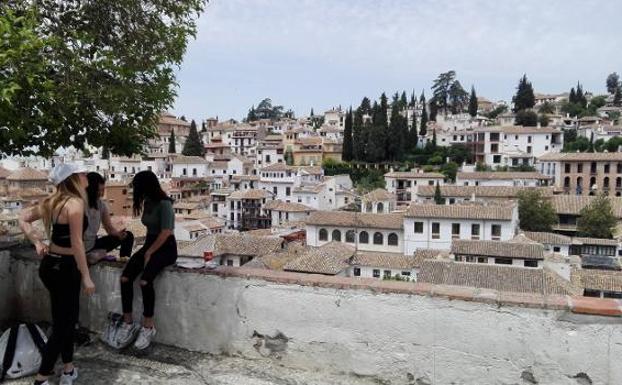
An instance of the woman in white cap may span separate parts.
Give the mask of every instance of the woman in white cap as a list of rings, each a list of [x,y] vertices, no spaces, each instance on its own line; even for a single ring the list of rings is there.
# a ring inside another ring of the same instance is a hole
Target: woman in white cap
[[[39,270],[41,280],[50,293],[52,316],[52,334],[43,350],[41,366],[35,380],[35,385],[48,385],[47,378],[52,374],[59,354],[62,358],[63,370],[60,381],[60,385],[71,385],[79,374],[73,364],[74,331],[78,319],[80,286],[82,285],[86,294],[90,295],[96,290],[89,273],[83,241],[83,233],[89,224],[85,216],[87,179],[85,167],[67,163],[58,165],[50,172],[50,179],[56,187],[54,192],[42,201],[39,205],[24,210],[19,217],[20,226],[26,236],[34,245],[39,256],[43,258]],[[44,243],[42,237],[34,230],[32,223],[40,218],[43,222],[50,242],[49,246]]]

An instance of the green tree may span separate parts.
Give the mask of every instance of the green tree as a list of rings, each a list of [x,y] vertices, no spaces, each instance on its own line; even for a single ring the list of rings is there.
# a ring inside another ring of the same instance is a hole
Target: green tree
[[[439,107],[438,106],[438,101],[433,97],[431,99],[429,103],[429,120],[432,121],[436,121],[436,117],[438,112]]]
[[[609,74],[606,80],[606,85],[607,91],[611,94],[615,94],[618,89],[620,86],[620,80],[619,76],[616,72],[612,72],[614,73]]]
[[[428,118],[427,105],[425,95],[423,91],[420,97],[420,103],[422,106],[422,112],[420,122],[420,127],[419,134],[422,138],[423,137],[427,134],[427,126]]]
[[[538,110],[540,114],[554,114],[555,112],[555,106],[553,103],[546,101],[548,102],[545,102],[540,106]]]
[[[203,156],[205,151],[201,138],[198,133],[195,121],[193,119],[190,126],[189,134],[184,145],[182,152],[183,155],[190,156]]]
[[[503,104],[496,107],[491,111],[489,113],[485,114],[488,118],[493,119],[497,118],[500,114],[502,114],[508,110],[508,109],[507,105]]]
[[[612,238],[613,230],[616,225],[617,221],[613,211],[611,203],[608,197],[601,194],[596,197],[592,202],[581,210],[577,222],[577,229],[581,236],[600,238]]]
[[[443,163],[440,168],[440,172],[449,180],[453,183],[455,181],[459,166],[456,162],[451,161],[449,162]]]
[[[525,109],[529,109],[534,107],[535,103],[535,97],[532,85],[528,80],[526,74],[519,80],[517,88],[517,92],[512,100],[514,104],[514,113]]]
[[[552,226],[558,222],[558,219],[555,211],[549,200],[543,197],[540,191],[536,190],[523,190],[518,195],[518,205],[520,226],[521,230],[530,231],[547,232],[552,230]]]
[[[353,117],[352,108],[350,107],[346,114],[344,125],[344,137],[343,144],[342,157],[344,161],[350,161],[354,158],[353,149]]]
[[[476,92],[474,86],[472,86],[471,93],[469,99],[469,103],[468,110],[471,117],[475,117],[477,116],[478,108],[478,102]]]
[[[170,154],[176,153],[176,140],[175,136],[174,129],[171,129],[171,131],[169,139],[169,144],[168,153],[172,153]]]
[[[515,124],[523,126],[530,126],[535,127],[538,123],[538,116],[534,111],[530,110],[522,110],[517,112],[515,116]]]
[[[99,147],[105,145],[116,154],[126,155],[141,152],[148,139],[157,136],[156,126],[161,112],[171,106],[175,96],[175,73],[183,58],[189,38],[196,34],[196,20],[207,0],[165,0],[71,1],[7,0],[0,5],[0,23],[3,30],[0,39],[0,83],[3,93],[7,93],[4,83],[15,85],[8,90],[12,99],[4,98],[0,110],[0,126],[11,129],[0,129],[0,153],[49,156],[60,146],[72,146],[83,150],[87,144]],[[11,15],[27,15],[22,21],[16,22]],[[34,21],[37,27],[33,29],[28,25]],[[6,33],[8,23],[12,25]]]
[[[372,109],[372,123],[369,132],[369,136],[366,145],[366,162],[383,162],[386,158],[388,125],[387,122],[387,115],[388,103],[386,95],[383,93],[380,99],[380,105],[376,101]]]
[[[110,152],[107,146],[104,145],[102,148],[102,159],[108,160],[110,157]]]
[[[292,148],[287,148],[284,155],[284,159],[286,163],[286,165],[290,165],[290,166],[294,164],[293,153],[291,149]]]
[[[448,92],[451,109],[452,114],[457,114],[463,112],[467,104],[469,99],[469,95],[463,88],[459,81],[455,80],[451,85]]]
[[[616,90],[614,94],[613,105],[618,107],[621,106],[622,106],[622,86],[619,86]]]
[[[362,161],[366,161],[366,147],[368,135],[368,123],[364,122],[364,117],[371,115],[371,101],[366,97],[364,97],[354,114],[353,121],[353,155],[355,160]]]
[[[389,160],[399,160],[403,159],[406,144],[407,144],[408,125],[407,120],[402,114],[402,100],[399,98],[397,92],[394,96],[391,108],[391,113],[389,125],[387,149],[387,155]]]
[[[449,108],[449,104],[450,88],[454,82],[456,74],[454,70],[449,71],[444,73],[439,74],[437,78],[434,81],[432,86],[433,94],[433,99],[437,101],[438,108],[442,110],[446,115]]]
[[[583,91],[582,86],[578,81],[577,85],[576,94],[576,103],[580,105],[584,110],[587,106],[587,100]]]
[[[549,123],[549,119],[547,115],[545,114],[540,114],[538,118],[538,123],[539,123],[541,127],[547,127]]]
[[[441,194],[441,191],[439,183],[437,181],[435,188],[434,198],[435,204],[440,205],[445,203],[445,201]]]

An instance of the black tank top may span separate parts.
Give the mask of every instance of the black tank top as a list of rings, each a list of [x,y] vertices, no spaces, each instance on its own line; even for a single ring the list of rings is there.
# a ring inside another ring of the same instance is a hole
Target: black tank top
[[[71,248],[70,228],[69,224],[63,224],[57,223],[59,217],[65,205],[70,198],[67,198],[63,203],[57,214],[56,219],[52,222],[51,241],[52,243],[60,247],[64,247]],[[88,227],[88,217],[85,215],[83,219],[83,234]]]

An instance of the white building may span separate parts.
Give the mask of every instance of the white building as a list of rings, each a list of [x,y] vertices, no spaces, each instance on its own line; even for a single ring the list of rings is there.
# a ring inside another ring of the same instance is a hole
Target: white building
[[[552,183],[552,178],[538,172],[458,172],[456,176],[456,185],[463,186],[503,186],[510,187],[514,186],[521,187],[531,187],[546,186]]]
[[[208,162],[204,158],[196,156],[185,156],[181,155],[174,158],[171,163],[172,175],[173,178],[190,177],[204,177],[208,175]]]
[[[352,181],[348,175],[335,175],[337,176],[324,177],[320,183],[315,182],[307,183],[302,183],[293,189],[293,193],[294,201],[304,204],[318,210],[335,210],[346,206],[354,202],[356,195],[353,189]]]
[[[384,189],[375,189],[361,197],[361,212],[368,213],[391,213],[396,207],[396,198],[395,194],[390,193]]]
[[[506,242],[479,240],[454,240],[451,245],[451,256],[456,262],[471,263],[508,265],[533,268],[542,268],[544,261],[544,248],[541,244],[534,242],[523,243],[521,242]]]
[[[440,173],[427,173],[420,170],[413,170],[406,172],[400,172],[392,171],[384,175],[387,191],[397,196],[397,204],[407,204],[411,202],[417,194],[417,190],[419,186],[424,185],[434,186],[437,184],[444,185],[444,175]]]
[[[307,220],[308,218],[315,209],[312,208],[299,203],[291,202],[286,202],[279,199],[267,201],[263,208],[266,212],[266,214],[271,216],[271,225],[274,227],[283,225],[289,222],[301,222]]]
[[[405,254],[412,255],[418,248],[449,250],[453,240],[459,239],[505,241],[513,238],[517,231],[519,222],[517,205],[501,205],[496,204],[482,205],[457,205],[411,205],[404,217],[404,224]]]

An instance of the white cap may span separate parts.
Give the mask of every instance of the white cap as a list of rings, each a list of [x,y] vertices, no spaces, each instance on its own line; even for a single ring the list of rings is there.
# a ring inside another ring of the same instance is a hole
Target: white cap
[[[74,174],[81,173],[85,173],[88,171],[86,166],[80,164],[72,163],[62,163],[55,166],[50,173],[49,176],[50,181],[55,185],[59,184],[69,177]]]

